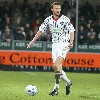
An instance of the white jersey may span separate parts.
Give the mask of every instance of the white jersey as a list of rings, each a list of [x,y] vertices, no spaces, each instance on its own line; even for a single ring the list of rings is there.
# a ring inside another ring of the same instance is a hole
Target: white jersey
[[[75,31],[75,30],[72,24],[71,23],[69,18],[63,15],[61,15],[61,16],[56,22],[54,19],[52,14],[51,16],[47,17],[44,21],[39,28],[39,31],[44,32],[49,28],[52,35],[52,42],[55,43],[63,43],[68,42],[69,44],[70,38],[70,33],[74,31]]]

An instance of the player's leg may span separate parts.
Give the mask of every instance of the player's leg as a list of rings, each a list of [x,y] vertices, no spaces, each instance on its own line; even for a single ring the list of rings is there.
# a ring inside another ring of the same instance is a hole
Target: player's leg
[[[66,82],[66,94],[67,96],[70,92],[70,87],[72,84],[72,83],[68,78],[66,75],[66,74],[62,69],[62,75],[59,77],[62,79]],[[69,50],[70,50],[69,47],[68,47],[65,45],[62,50],[62,55],[63,59],[65,59],[67,54],[68,54]]]
[[[62,73],[60,77],[62,80],[66,82],[66,85],[69,85],[71,82],[69,78],[68,78],[66,74],[62,69]]]
[[[59,88],[60,77],[62,72],[61,73],[62,69],[61,62],[62,64],[63,58],[59,56],[58,56],[53,66],[54,67],[55,77],[55,88]]]
[[[64,71],[62,69],[62,73],[60,77],[62,80],[66,82],[66,94],[67,96],[70,92],[70,87],[72,84],[72,83],[69,79]]]
[[[70,87],[71,83],[69,79],[67,77],[64,71],[62,71],[62,64],[63,60],[67,57],[66,56],[70,49],[68,47],[67,48],[65,43],[65,46],[62,46],[62,44],[60,45],[56,44],[58,45],[54,44],[52,46],[52,56],[54,64],[54,68],[55,72],[60,70],[60,73],[62,73],[59,79],[59,76],[58,78],[59,75],[56,75],[58,72],[56,73],[55,74],[55,83],[53,91],[49,94],[51,95],[59,92],[57,91],[56,87],[57,88],[59,89],[59,85],[56,80],[56,79],[59,80],[58,83],[59,83],[60,79],[61,78],[67,83],[66,86],[66,94],[67,96],[70,92]],[[60,67],[57,67],[58,66]]]
[[[53,68],[54,66],[55,78],[55,84],[53,90],[49,95],[52,95],[53,96],[58,94],[59,85],[60,79],[62,68],[61,64],[63,60],[63,58],[59,56],[58,56],[55,62],[54,63]]]
[[[60,78],[67,83],[65,84],[68,85],[69,85],[71,81],[70,81],[65,72],[61,69],[61,74]],[[61,65],[59,66],[62,66],[62,62]]]

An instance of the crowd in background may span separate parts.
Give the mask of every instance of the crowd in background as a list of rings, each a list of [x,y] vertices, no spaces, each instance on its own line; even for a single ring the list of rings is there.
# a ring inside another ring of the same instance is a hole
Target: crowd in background
[[[50,6],[51,6],[48,1],[43,4],[41,4],[37,2],[34,5],[28,4],[28,0],[23,0],[23,3],[21,4],[19,4],[17,0],[12,0],[14,1],[10,3],[7,1],[5,1],[1,7],[0,5],[0,41],[3,41],[10,42],[14,40],[24,40],[31,41],[37,32],[39,27],[45,18],[52,14],[51,9],[50,11]],[[78,34],[78,43],[81,44],[87,43],[89,44],[93,44],[100,43],[100,5],[97,5],[96,9],[94,11],[93,5],[92,7],[88,1],[83,4],[84,5],[79,6],[78,13],[79,20],[78,21],[78,33],[75,34]],[[61,14],[63,14],[70,18],[72,24],[75,26],[76,8],[76,2],[72,5],[66,0],[62,3],[62,9]],[[47,41],[51,42],[52,41],[52,37],[50,33],[49,29],[36,41]]]

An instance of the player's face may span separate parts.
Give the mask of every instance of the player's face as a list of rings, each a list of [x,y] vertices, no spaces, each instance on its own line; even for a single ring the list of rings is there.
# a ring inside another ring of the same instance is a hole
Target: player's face
[[[53,8],[51,9],[52,11],[55,16],[59,16],[60,15],[61,7],[60,5],[53,5]]]

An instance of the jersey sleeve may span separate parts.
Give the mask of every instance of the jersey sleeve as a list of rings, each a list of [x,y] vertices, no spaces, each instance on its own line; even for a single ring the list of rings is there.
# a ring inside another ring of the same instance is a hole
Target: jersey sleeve
[[[48,29],[48,19],[45,19],[44,21],[39,28],[39,31],[44,32]]]
[[[66,27],[69,32],[70,33],[75,31],[75,29],[73,25],[71,24],[70,19],[66,19]]]

